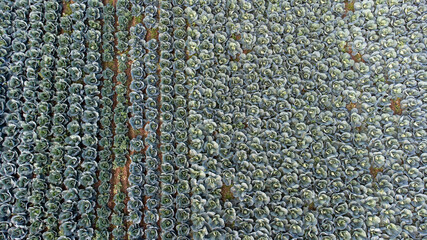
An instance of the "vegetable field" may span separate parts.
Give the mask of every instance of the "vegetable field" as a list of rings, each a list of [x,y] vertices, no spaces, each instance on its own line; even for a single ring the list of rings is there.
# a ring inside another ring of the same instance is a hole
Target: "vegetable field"
[[[166,239],[273,240],[298,239],[427,239],[427,113],[427,2],[423,0],[74,0],[0,0],[0,239],[54,240]]]

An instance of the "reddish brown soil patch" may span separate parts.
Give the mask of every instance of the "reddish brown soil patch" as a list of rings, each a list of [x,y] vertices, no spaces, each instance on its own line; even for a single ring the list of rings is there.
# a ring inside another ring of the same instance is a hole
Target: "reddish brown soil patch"
[[[376,168],[371,166],[369,169],[370,171],[370,173],[373,178],[374,180],[379,172],[383,172],[383,168]]]
[[[345,3],[345,12],[342,16],[342,18],[345,18],[348,12],[350,11],[354,12],[355,11],[354,6],[355,0],[350,1],[346,0]]]
[[[308,205],[308,209],[312,211],[315,211],[316,209],[314,202],[312,202]]]
[[[360,104],[356,103],[348,103],[346,106],[347,110],[350,111],[355,108],[359,109],[360,108]]]
[[[241,35],[239,34],[232,34],[232,38],[237,41],[241,39]]]
[[[72,11],[70,5],[75,2],[73,0],[67,1],[63,0],[62,4],[63,8],[62,14],[63,16],[67,16],[72,14]]]
[[[225,203],[225,201],[234,199],[234,196],[232,192],[231,193],[231,189],[232,185],[228,186],[224,184],[223,184],[221,188],[221,191],[222,199]]]
[[[111,189],[110,200],[107,205],[111,209],[113,209],[115,205],[113,198],[113,197],[117,192],[116,184],[117,186],[120,182],[120,168],[116,168],[114,169],[113,170],[113,175],[110,182],[111,184]]]
[[[391,104],[390,107],[393,111],[395,115],[402,115],[401,99],[399,98],[398,98],[394,100],[391,100]]]
[[[365,62],[363,58],[362,59],[362,54],[358,53],[357,54],[353,54],[353,51],[351,47],[348,42],[347,42],[344,48],[345,48],[345,51],[350,54],[351,57],[354,62]]]
[[[152,39],[158,39],[158,34],[159,36],[158,29],[156,28],[152,29],[147,29],[146,41],[148,41]]]
[[[236,54],[236,57],[235,58],[231,57],[230,58],[231,61],[239,62],[240,60],[240,54]]]

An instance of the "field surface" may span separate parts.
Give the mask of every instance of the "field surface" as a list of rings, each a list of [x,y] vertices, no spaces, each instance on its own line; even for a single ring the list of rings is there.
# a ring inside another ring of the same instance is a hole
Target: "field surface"
[[[427,239],[427,113],[427,4],[425,0],[53,0],[0,0],[0,239],[55,240],[166,239],[183,240],[216,239],[220,240],[351,239]]]

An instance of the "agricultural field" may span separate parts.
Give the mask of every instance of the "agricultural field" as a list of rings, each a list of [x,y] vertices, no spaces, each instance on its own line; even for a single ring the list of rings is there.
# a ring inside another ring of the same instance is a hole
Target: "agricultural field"
[[[74,0],[0,0],[0,239],[54,240],[167,239],[182,240],[217,239],[221,240],[350,239],[427,239],[427,49],[427,2],[422,0]]]

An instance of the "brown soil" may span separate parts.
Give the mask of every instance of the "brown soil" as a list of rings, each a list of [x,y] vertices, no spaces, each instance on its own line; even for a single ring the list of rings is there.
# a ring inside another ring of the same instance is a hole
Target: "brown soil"
[[[383,172],[383,168],[376,168],[371,166],[369,169],[371,175],[373,179],[374,181],[376,177],[379,172]]]
[[[127,188],[129,187],[129,183],[128,179],[130,174],[129,167],[131,163],[131,156],[136,152],[132,150],[132,151],[129,152],[129,155],[127,155],[127,161],[125,165],[122,169],[122,191],[126,193],[126,198],[124,202],[126,206],[125,211],[127,215],[129,213],[127,209],[127,204],[129,200],[129,197],[127,193]],[[131,91],[130,89],[130,85],[132,81],[131,74],[131,65],[134,61],[129,60],[127,66],[128,64],[128,66],[125,72],[127,76],[128,79],[126,83],[127,91],[127,99],[129,99],[129,95]],[[128,132],[128,136],[130,140],[137,137],[138,133],[132,127],[129,122],[127,123],[129,131]],[[130,226],[131,222],[126,221],[126,228],[127,230]],[[135,25],[135,23],[134,18],[131,23],[131,26]],[[126,234],[126,239],[128,239],[128,237]],[[131,105],[130,101],[128,104]]]
[[[312,211],[315,211],[316,209],[314,202],[312,202],[308,205],[308,209]]]
[[[72,14],[72,11],[70,7],[71,4],[75,2],[73,0],[67,1],[63,0],[62,3],[63,8],[62,13],[63,16],[67,16]]]
[[[348,103],[346,106],[347,110],[350,111],[355,108],[359,109],[359,110],[361,109],[361,105],[358,103]]]
[[[152,39],[156,39],[154,38],[158,39],[159,33],[158,34],[158,29],[154,28],[155,29],[147,29],[146,41],[148,41]]]
[[[240,54],[236,54],[236,57],[234,58],[230,57],[231,62],[232,61],[239,62],[240,60]]]
[[[350,1],[346,0],[345,3],[345,12],[342,16],[341,18],[345,18],[348,12],[350,11],[354,12],[355,11],[354,6],[355,0]]]
[[[225,203],[227,200],[231,200],[234,199],[234,196],[232,192],[231,193],[231,189],[232,185],[228,186],[224,184],[223,184],[221,188],[221,191],[222,199]]]
[[[351,57],[354,62],[365,62],[365,60],[363,59],[361,54],[360,53],[354,54],[353,55],[353,51],[351,47],[348,42],[347,42],[344,48],[345,48],[345,51],[350,54]]]
[[[233,34],[232,37],[234,40],[239,41],[241,39],[241,35],[239,34]]]
[[[391,100],[391,104],[390,107],[393,111],[395,115],[402,115],[401,99],[399,98],[394,99],[396,100]]]

